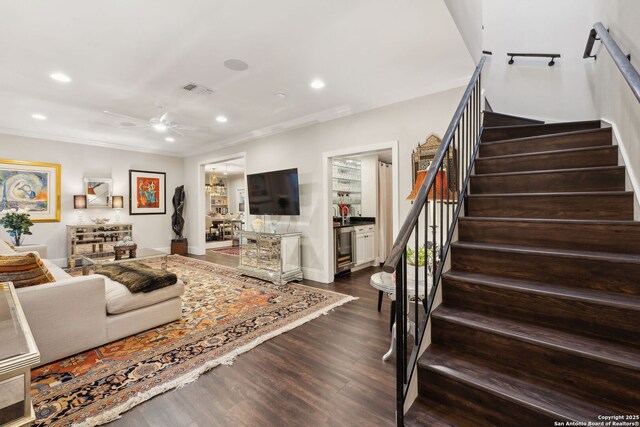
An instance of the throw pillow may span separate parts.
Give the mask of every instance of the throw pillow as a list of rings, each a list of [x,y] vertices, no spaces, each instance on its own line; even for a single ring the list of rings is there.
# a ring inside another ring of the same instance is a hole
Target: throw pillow
[[[29,252],[22,254],[4,255],[0,255],[0,282],[13,282],[16,289],[31,286],[55,282],[55,279],[41,260],[37,253],[33,252]]]
[[[9,243],[3,240],[0,240],[0,255],[2,255],[15,254],[16,252],[15,247]]]

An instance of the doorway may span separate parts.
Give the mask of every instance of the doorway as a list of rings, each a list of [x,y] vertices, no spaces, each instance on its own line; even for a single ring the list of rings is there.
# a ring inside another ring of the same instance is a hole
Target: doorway
[[[204,165],[204,187],[202,191],[204,210],[204,227],[203,232],[206,252],[236,256],[238,252],[238,242],[237,231],[244,229],[245,217],[245,158],[231,159]]]
[[[399,217],[398,208],[398,142],[392,142],[331,152],[323,154],[325,177],[324,201],[327,214],[325,239],[327,251],[325,260],[327,268],[326,282],[332,282],[335,274],[347,271],[354,271],[384,262],[392,245],[392,238],[397,234]]]

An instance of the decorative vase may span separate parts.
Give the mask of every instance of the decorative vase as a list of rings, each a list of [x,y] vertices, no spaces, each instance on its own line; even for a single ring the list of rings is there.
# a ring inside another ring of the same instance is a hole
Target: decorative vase
[[[21,233],[14,233],[12,237],[12,241],[15,247],[16,246],[20,246],[22,245],[23,237]]]

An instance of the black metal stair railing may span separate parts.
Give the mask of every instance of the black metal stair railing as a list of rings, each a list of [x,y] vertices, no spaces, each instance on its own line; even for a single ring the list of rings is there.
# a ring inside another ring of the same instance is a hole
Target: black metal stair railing
[[[417,365],[419,353],[446,259],[454,233],[457,220],[463,209],[470,176],[476,158],[482,130],[481,115],[481,72],[486,59],[483,55],[467,87],[444,136],[442,144],[436,153],[412,207],[395,241],[392,249],[384,265],[384,272],[395,273],[396,293],[396,364],[397,386],[396,402],[397,406],[396,417],[397,425],[402,426],[404,421],[404,407],[411,379]],[[413,271],[408,275],[408,267],[413,266]],[[414,304],[411,311],[410,304],[412,300]]]

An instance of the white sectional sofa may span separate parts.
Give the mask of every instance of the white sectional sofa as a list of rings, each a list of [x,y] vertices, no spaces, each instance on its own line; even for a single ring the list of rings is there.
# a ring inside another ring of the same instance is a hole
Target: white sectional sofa
[[[182,310],[181,296],[184,292],[184,285],[180,280],[174,285],[146,293],[132,293],[123,285],[104,276],[96,275],[73,277],[47,259],[46,246],[31,245],[17,248],[19,252],[36,251],[56,280],[55,282],[17,289],[17,294],[41,355],[41,365],[114,341],[181,318]]]

